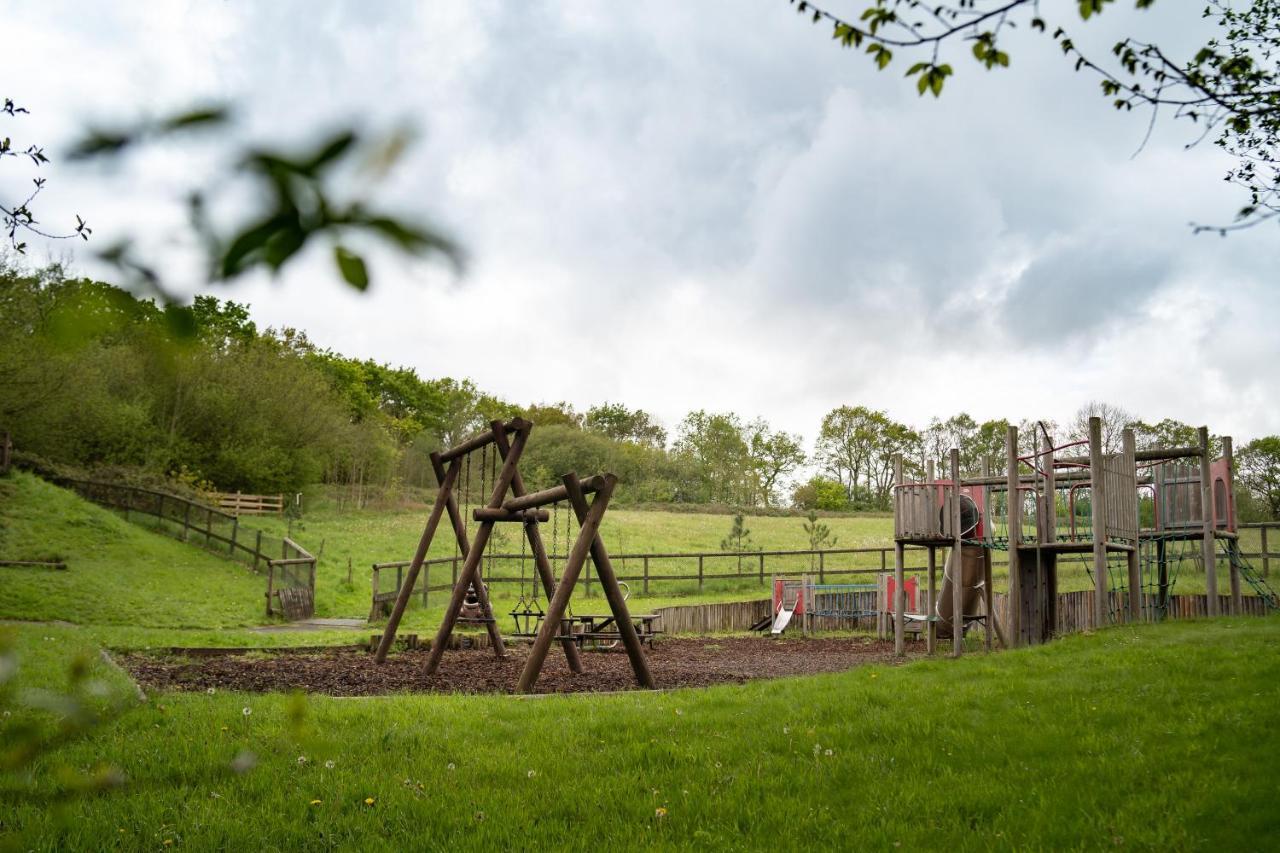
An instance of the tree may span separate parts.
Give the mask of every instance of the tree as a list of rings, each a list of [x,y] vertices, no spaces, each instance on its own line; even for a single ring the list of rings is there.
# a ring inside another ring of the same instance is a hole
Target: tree
[[[802,448],[802,437],[782,431],[772,431],[763,419],[758,419],[750,424],[750,454],[759,484],[759,491],[765,506],[771,506],[774,493],[780,479],[805,464],[806,456]]]
[[[575,411],[571,404],[563,401],[553,404],[532,404],[523,411],[523,416],[531,421],[536,425],[544,426],[559,425],[581,430],[583,423],[583,415]]]
[[[680,426],[673,453],[684,463],[690,479],[691,494],[686,491],[686,499],[733,504],[742,503],[749,489],[751,462],[748,446],[740,420],[733,413],[710,413],[700,410],[688,414]]]
[[[801,525],[805,531],[810,551],[816,551],[834,547],[837,543],[837,537],[831,535],[831,531],[829,526],[819,521],[816,511],[811,509],[806,516],[807,521]],[[815,556],[810,554],[810,569],[814,568]]]
[[[1091,418],[1098,417],[1101,422],[1102,449],[1104,453],[1118,453],[1122,448],[1122,434],[1124,429],[1135,420],[1134,416],[1123,408],[1102,401],[1091,401],[1078,409],[1073,419],[1069,438],[1074,441],[1089,439],[1089,423]]]
[[[1097,78],[1102,94],[1118,110],[1148,109],[1152,126],[1163,110],[1197,127],[1190,146],[1209,138],[1236,160],[1225,179],[1241,188],[1246,200],[1231,226],[1195,226],[1197,231],[1212,230],[1223,234],[1280,216],[1280,4],[1280,0],[1253,0],[1246,9],[1236,10],[1225,0],[1207,0],[1203,14],[1217,25],[1219,33],[1185,59],[1174,58],[1158,45],[1127,37],[1114,45],[1111,57],[1104,60],[1087,57],[1064,27],[1048,24],[1037,0],[957,0],[929,3],[918,0],[873,0],[857,18],[839,16],[806,0],[789,0],[801,13],[832,26],[832,37],[846,48],[864,48],[880,71],[890,67],[898,50],[915,57],[905,76],[915,78],[918,93],[939,96],[955,68],[943,58],[943,50],[958,41],[969,42],[971,56],[988,71],[1010,68],[1011,56],[1004,49],[1004,35],[1022,23],[1050,38],[1077,72],[1085,72]],[[1080,21],[1089,21],[1116,0],[1075,0]],[[1133,0],[1133,8],[1143,11],[1155,5],[1155,0]]]
[[[815,476],[793,491],[792,505],[799,509],[833,511],[849,510],[850,503],[844,486],[841,482],[820,476]]]
[[[750,530],[745,527],[743,514],[739,513],[734,515],[731,528],[726,538],[721,541],[720,546],[723,551],[733,552],[737,554],[737,567],[740,575],[742,568],[742,554],[754,550],[750,537]]]
[[[665,448],[667,440],[666,431],[647,413],[640,409],[630,410],[624,404],[606,403],[588,409],[583,420],[583,428],[590,431],[597,432],[617,441],[625,441],[660,449]]]
[[[859,406],[839,406],[824,416],[816,445],[816,454],[819,461],[833,478],[843,484],[849,501],[854,500],[860,479],[869,473],[869,463],[879,441],[882,427],[887,420],[884,413]]]
[[[1236,455],[1239,481],[1268,511],[1272,519],[1280,519],[1280,436],[1267,436],[1250,441]]]
[[[45,188],[48,179],[38,176],[32,178],[33,189],[18,204],[0,200],[0,216],[11,248],[19,254],[24,254],[27,247],[25,239],[29,234],[51,240],[64,240],[78,237],[87,241],[93,230],[77,215],[77,224],[72,231],[61,233],[53,233],[42,228],[31,207]],[[27,159],[36,170],[49,162],[42,146],[32,143],[23,148],[20,142],[16,149],[8,135],[0,137],[0,161],[6,157]],[[4,98],[0,113],[11,118],[29,114],[28,108],[17,105],[11,98]]]
[[[1135,430],[1135,440],[1137,449],[1187,447],[1199,446],[1198,428],[1172,418],[1165,418],[1154,424],[1148,424],[1140,420],[1136,420],[1127,425]]]

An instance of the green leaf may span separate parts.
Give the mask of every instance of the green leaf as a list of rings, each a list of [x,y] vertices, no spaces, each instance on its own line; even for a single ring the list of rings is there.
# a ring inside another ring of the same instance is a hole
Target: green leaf
[[[368,289],[369,281],[366,265],[362,258],[339,244],[334,250],[335,261],[344,280],[353,287],[362,292]]]

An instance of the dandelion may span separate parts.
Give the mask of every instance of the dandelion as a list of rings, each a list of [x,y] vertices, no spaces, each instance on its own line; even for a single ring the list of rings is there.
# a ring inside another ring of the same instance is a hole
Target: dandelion
[[[167,847],[173,845],[173,839],[164,839],[163,841],[163,845]]]
[[[247,706],[242,709],[242,715],[246,717],[250,716],[253,710]]]
[[[878,674],[873,672],[873,673],[870,674],[870,677],[873,678],[873,679],[878,677]]]
[[[655,817],[659,819],[663,818],[667,815],[668,811],[666,807],[659,806],[655,810]]]
[[[229,729],[229,727],[225,725],[224,724],[221,728],[222,733],[223,732],[227,732]]]
[[[314,799],[309,802],[309,805],[313,806],[321,804],[323,802],[319,799]]]
[[[449,762],[447,766],[447,770],[449,771],[453,771],[457,768],[453,762]]]
[[[485,817],[484,811],[479,811],[475,813],[474,817],[476,821],[483,821]]]
[[[675,714],[678,716],[682,716],[683,712],[681,709],[677,708],[676,710],[675,708]]]
[[[819,755],[821,750],[821,744],[815,743],[813,747],[813,753],[815,757]]]
[[[327,760],[324,765],[326,769],[333,769],[335,766],[335,762],[332,760]]]
[[[213,695],[217,692],[216,691],[214,687],[208,687],[205,692],[209,695]]]
[[[365,806],[373,806],[376,802],[375,798],[371,797],[367,797],[364,801]]]
[[[827,756],[831,756],[834,754],[832,749],[828,748],[829,749],[826,749],[824,754]]]
[[[241,750],[231,762],[231,769],[238,774],[243,774],[256,767],[256,755],[248,750]]]
[[[9,710],[5,710],[3,713],[3,717],[7,718],[11,716],[11,712]]]
[[[527,771],[527,777],[530,778],[534,778],[536,775],[536,771],[532,769],[531,769]]]
[[[306,757],[300,755],[297,759],[297,764],[300,766],[305,765],[308,761]]]
[[[784,735],[789,734],[790,730],[789,726],[784,726],[782,730]]]

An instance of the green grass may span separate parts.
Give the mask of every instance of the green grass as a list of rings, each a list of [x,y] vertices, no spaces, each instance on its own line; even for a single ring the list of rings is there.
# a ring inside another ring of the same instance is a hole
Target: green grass
[[[67,572],[33,568],[0,567],[0,619],[63,620],[78,623],[181,628],[253,625],[265,621],[265,580],[237,564],[175,540],[148,531],[27,473],[17,472],[0,481],[0,558],[15,560],[43,559],[55,556],[69,563]]]
[[[1017,652],[858,669],[842,674],[668,693],[543,698],[401,696],[367,700],[307,699],[302,724],[289,721],[296,702],[283,695],[161,694],[113,724],[39,761],[27,778],[3,777],[0,840],[16,849],[162,848],[165,842],[194,849],[619,848],[862,847],[876,849],[1258,849],[1280,834],[1280,814],[1269,804],[1280,779],[1273,757],[1280,753],[1280,619],[1226,620],[1113,629]],[[17,634],[23,686],[60,687],[69,650],[91,642],[81,629],[29,626]],[[62,774],[103,764],[119,767],[129,780],[123,789],[90,796],[66,797]],[[122,676],[98,664],[92,673],[120,691],[129,690]],[[256,756],[256,767],[240,776],[227,768],[245,750]],[[0,734],[26,714],[45,715],[15,705]]]

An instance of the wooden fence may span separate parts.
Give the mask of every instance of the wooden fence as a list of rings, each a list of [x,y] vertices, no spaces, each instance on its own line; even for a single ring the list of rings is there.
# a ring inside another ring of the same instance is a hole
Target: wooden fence
[[[284,494],[270,495],[250,495],[237,492],[235,493],[215,493],[214,497],[219,509],[234,516],[247,515],[284,514]]]
[[[1268,530],[1280,537],[1280,521],[1252,523],[1242,523],[1237,526],[1240,531],[1258,529],[1260,538],[1260,548],[1258,552],[1241,552],[1240,557],[1260,560],[1259,570],[1263,578],[1269,577],[1270,563],[1272,559],[1280,560],[1280,552],[1273,552],[1269,550],[1269,543]]]
[[[0,437],[0,475],[7,474],[11,467],[12,461],[13,446],[10,433],[6,431]]]
[[[675,592],[704,592],[707,584],[724,583],[767,587],[773,575],[811,573],[824,583],[831,579],[861,576],[864,580],[892,568],[894,547],[734,552],[728,551],[610,555],[619,580],[628,584],[636,593],[651,594],[653,584],[675,585]],[[373,563],[371,581],[371,619],[389,610],[399,593],[411,561]],[[449,591],[454,587],[463,560],[461,556],[426,559],[412,592],[426,605],[431,593]],[[489,584],[531,584],[533,558],[519,554],[496,554],[484,557],[484,583]],[[581,583],[586,597],[593,595],[594,569],[589,561],[584,567]],[[518,566],[521,561],[527,562],[524,573],[516,569],[503,573],[498,567]],[[908,572],[928,571],[924,563],[907,565]],[[908,555],[923,555],[925,549],[907,548]],[[564,562],[564,555],[551,555],[553,565]],[[724,570],[727,562],[733,570]]]
[[[257,571],[265,571],[267,579],[266,612],[268,616],[280,614],[292,619],[309,618],[314,613],[315,557],[288,537],[276,538],[242,525],[237,517],[219,509],[168,493],[134,486],[69,478],[57,478],[55,482],[74,491],[92,502],[123,511],[127,520],[137,516],[154,521],[157,528],[185,542],[191,542],[228,557],[241,560]]]

